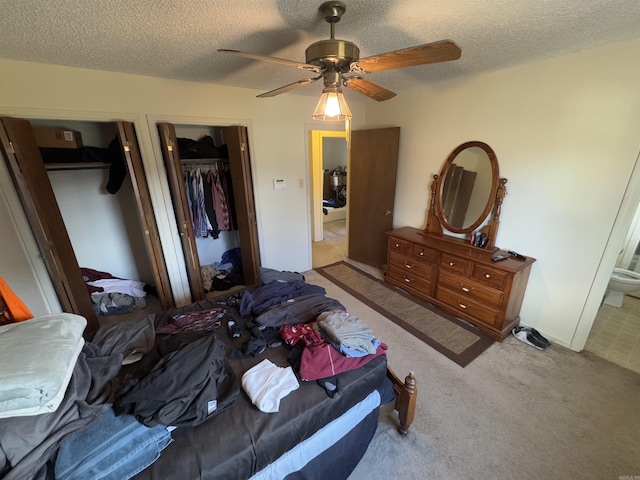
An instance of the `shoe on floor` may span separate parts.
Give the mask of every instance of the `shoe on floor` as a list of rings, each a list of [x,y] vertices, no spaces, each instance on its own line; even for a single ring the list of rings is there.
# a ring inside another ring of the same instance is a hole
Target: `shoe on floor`
[[[542,351],[546,350],[548,345],[537,338],[533,335],[529,328],[525,327],[515,327],[512,331],[513,336],[519,340],[537,349]]]
[[[515,328],[526,331],[530,333],[540,344],[546,345],[546,347],[549,347],[552,343],[544,337],[541,333],[534,328],[526,326],[521,325]]]
[[[551,344],[551,342],[547,339],[538,331],[534,328],[528,327],[523,327],[526,329],[533,335],[533,337],[537,339],[540,343],[545,344],[548,348]]]

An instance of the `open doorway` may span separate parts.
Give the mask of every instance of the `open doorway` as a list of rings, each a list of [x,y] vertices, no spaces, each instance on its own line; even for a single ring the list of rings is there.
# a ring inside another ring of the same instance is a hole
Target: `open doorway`
[[[575,351],[587,350],[612,362],[639,372],[640,364],[637,354],[637,342],[628,339],[638,337],[632,332],[637,330],[638,310],[633,311],[632,316],[626,315],[623,307],[613,307],[603,303],[603,298],[607,292],[613,268],[617,267],[635,271],[633,264],[638,262],[634,258],[638,245],[635,231],[640,209],[640,153],[637,158],[620,207],[597,271],[596,275],[569,348]],[[627,303],[631,309],[637,298],[625,295],[623,306]],[[618,348],[618,338],[622,340],[622,348]]]
[[[312,252],[312,267],[314,268],[330,264],[345,259],[347,255],[348,180],[348,158],[347,137],[345,132],[313,130],[310,133],[311,184]]]
[[[634,217],[615,264],[616,271],[620,278],[627,278],[628,282],[622,281],[612,289],[611,282],[607,287],[602,303],[598,310],[584,348],[595,355],[628,369],[640,373],[640,291],[635,287],[629,291],[623,291],[627,285],[632,285],[637,278],[635,274],[640,272],[640,204],[636,210]]]

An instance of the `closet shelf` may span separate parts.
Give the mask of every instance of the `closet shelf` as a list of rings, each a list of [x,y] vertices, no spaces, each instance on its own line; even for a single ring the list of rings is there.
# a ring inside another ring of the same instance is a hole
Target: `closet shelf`
[[[95,169],[106,169],[110,168],[110,164],[101,162],[74,162],[70,163],[45,163],[45,170],[72,170]]]

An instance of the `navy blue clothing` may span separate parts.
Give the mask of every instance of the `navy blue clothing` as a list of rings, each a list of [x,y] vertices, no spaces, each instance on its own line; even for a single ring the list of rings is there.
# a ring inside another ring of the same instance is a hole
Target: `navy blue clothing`
[[[307,323],[316,319],[320,313],[331,310],[346,310],[344,306],[337,300],[329,298],[324,295],[313,294],[298,297],[289,302],[284,302],[267,310],[255,318],[256,323],[264,327],[280,327],[284,325],[291,325],[299,323]]]
[[[259,315],[271,307],[301,296],[318,295],[323,295],[327,292],[323,287],[308,284],[303,281],[293,281],[287,282],[273,281],[273,282],[263,285],[252,291],[248,290],[244,292],[240,302],[240,313],[242,316],[251,315]]]

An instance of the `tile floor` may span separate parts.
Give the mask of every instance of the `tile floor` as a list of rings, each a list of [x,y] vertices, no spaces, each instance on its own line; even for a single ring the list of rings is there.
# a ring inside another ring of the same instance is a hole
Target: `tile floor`
[[[634,371],[640,373],[640,299],[626,295],[624,299],[623,306],[619,308],[603,304],[600,308],[584,349],[611,362]]]

